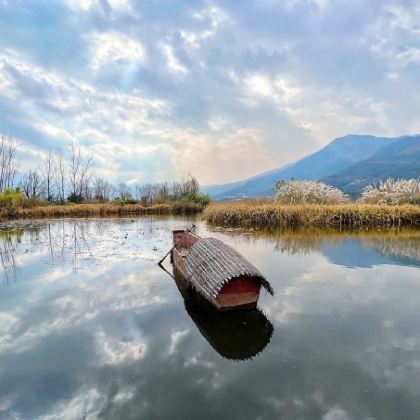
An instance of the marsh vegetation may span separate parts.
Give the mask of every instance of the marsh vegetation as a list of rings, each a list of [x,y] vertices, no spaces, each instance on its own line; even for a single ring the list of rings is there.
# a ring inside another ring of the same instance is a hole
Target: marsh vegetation
[[[205,209],[203,217],[210,223],[226,226],[241,226],[258,228],[296,226],[336,227],[335,228],[371,226],[390,227],[410,225],[415,226],[420,225],[420,183],[419,179],[399,180],[388,179],[377,186],[369,186],[365,188],[361,196],[355,200],[348,196],[338,189],[321,182],[300,180],[280,181],[276,184],[276,193],[272,199],[260,200],[245,200],[233,202],[213,203]]]
[[[355,203],[333,204],[281,204],[271,201],[246,200],[235,202],[212,203],[203,211],[203,218],[210,223],[225,226],[240,226],[258,228],[296,226],[335,227],[341,228],[346,227],[375,226],[391,227],[400,226],[420,226],[420,207],[413,205],[379,205]]]

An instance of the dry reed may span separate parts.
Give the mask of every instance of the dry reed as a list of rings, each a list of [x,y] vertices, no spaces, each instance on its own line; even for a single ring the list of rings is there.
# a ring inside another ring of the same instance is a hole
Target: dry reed
[[[385,205],[375,205],[352,203],[329,205],[317,205],[313,204],[303,205],[284,205],[271,202],[240,201],[241,202],[211,203],[203,212],[203,218],[207,221],[214,224],[234,227],[238,226],[242,227],[265,228],[304,226],[331,227],[348,227],[352,228],[366,226],[420,226],[420,206],[408,205],[399,205],[395,206]]]
[[[25,218],[46,218],[69,217],[86,217],[93,216],[122,215],[160,214],[181,214],[185,213],[190,214],[196,213],[202,211],[202,206],[196,203],[184,202],[172,202],[168,204],[157,204],[148,206],[144,206],[140,204],[124,204],[104,203],[53,205],[37,206],[29,208],[11,207],[0,208],[0,219]]]

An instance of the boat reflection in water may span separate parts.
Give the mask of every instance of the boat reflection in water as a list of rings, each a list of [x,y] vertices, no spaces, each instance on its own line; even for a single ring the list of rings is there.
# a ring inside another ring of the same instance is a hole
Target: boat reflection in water
[[[201,333],[209,343],[222,357],[233,360],[246,360],[251,359],[263,351],[269,342],[273,332],[273,326],[260,309],[240,310],[235,311],[221,312],[216,309],[198,293],[188,286],[183,276],[178,270],[174,269],[173,276],[180,292],[184,299],[185,309],[198,328]]]

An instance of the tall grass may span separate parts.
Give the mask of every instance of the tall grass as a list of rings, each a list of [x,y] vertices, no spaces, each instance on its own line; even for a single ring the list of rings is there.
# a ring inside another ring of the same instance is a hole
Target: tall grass
[[[379,182],[379,185],[370,185],[365,187],[359,200],[361,203],[380,204],[389,204],[393,205],[400,204],[420,204],[420,179],[396,179],[388,178],[387,180]]]
[[[203,206],[197,203],[185,202],[171,202],[168,204],[156,204],[148,206],[144,206],[141,204],[126,204],[102,203],[54,205],[43,205],[26,208],[18,206],[14,206],[0,207],[0,219],[23,218],[45,218],[68,217],[83,217],[96,216],[119,215],[161,214],[192,214],[202,211]]]
[[[212,203],[203,211],[203,218],[207,221],[214,224],[233,227],[237,226],[259,228],[266,228],[296,226],[341,227],[384,226],[402,226],[407,225],[420,226],[420,206],[408,205],[398,205],[394,206],[384,205],[375,205],[352,203],[329,205],[317,205],[313,204],[301,205],[286,205],[269,202],[241,201],[239,202]]]

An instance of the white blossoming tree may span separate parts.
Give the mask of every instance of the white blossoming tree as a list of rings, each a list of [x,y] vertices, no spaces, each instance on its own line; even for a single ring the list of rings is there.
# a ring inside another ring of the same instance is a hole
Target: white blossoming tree
[[[389,204],[393,205],[402,204],[420,204],[420,179],[395,179],[389,178],[385,181],[380,181],[378,186],[370,185],[364,188],[359,202],[374,204]]]
[[[276,185],[275,201],[282,204],[336,204],[348,202],[349,198],[340,190],[334,187],[321,182],[302,180],[292,180],[288,181],[279,181]]]

